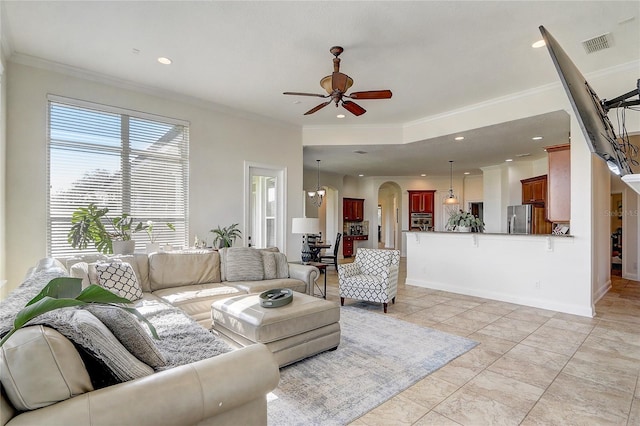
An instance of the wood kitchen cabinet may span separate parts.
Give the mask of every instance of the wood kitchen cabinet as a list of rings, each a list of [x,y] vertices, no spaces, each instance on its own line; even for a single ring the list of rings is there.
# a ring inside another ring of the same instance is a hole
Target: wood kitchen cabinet
[[[522,186],[522,204],[545,203],[547,198],[547,175],[543,175],[535,177],[521,180]]]
[[[548,174],[548,199],[546,204],[547,212],[547,219],[552,222],[566,223],[570,221],[571,190],[570,169],[570,144],[564,144],[555,146],[547,147],[549,169]]]
[[[357,235],[355,236],[344,236],[342,241],[343,251],[343,257],[349,257],[353,256],[354,250],[354,241],[361,241],[368,240],[368,235]]]
[[[546,218],[546,212],[548,177],[547,175],[538,176],[521,180],[522,188],[522,204],[528,204],[532,205],[531,234],[551,234],[552,230],[552,223]]]
[[[343,221],[360,221],[364,220],[364,199],[347,198],[343,198]]]
[[[409,195],[409,213],[433,213],[434,209],[434,190],[408,191]]]

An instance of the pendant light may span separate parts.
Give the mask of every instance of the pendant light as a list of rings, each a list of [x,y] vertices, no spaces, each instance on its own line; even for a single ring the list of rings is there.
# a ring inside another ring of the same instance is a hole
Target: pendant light
[[[452,179],[452,167],[453,161],[449,159],[450,167],[450,187],[448,195],[445,199],[443,203],[443,204],[448,205],[459,204],[459,201],[453,192]]]
[[[317,187],[315,191],[307,191],[308,195],[311,201],[316,207],[320,207],[322,205],[323,199],[326,193],[324,189],[321,189],[319,181],[319,165],[321,160],[317,160]]]

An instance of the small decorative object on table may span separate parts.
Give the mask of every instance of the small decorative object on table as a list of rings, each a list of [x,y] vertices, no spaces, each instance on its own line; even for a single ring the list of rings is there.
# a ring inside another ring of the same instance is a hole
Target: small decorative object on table
[[[286,288],[281,289],[276,289],[268,290],[264,292],[259,295],[261,307],[270,308],[280,307],[288,304],[292,302],[293,296],[293,290]]]

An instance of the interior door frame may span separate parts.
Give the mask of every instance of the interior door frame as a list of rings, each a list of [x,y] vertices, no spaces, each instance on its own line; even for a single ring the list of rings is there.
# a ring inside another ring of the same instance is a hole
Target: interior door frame
[[[244,203],[243,207],[244,213],[244,228],[247,235],[250,235],[251,227],[250,215],[251,201],[251,187],[252,183],[251,179],[254,171],[265,170],[274,173],[277,177],[277,201],[276,238],[276,245],[282,253],[286,253],[287,246],[286,231],[286,227],[288,214],[287,209],[287,167],[269,164],[244,161]],[[244,238],[244,245],[248,246],[248,238]]]

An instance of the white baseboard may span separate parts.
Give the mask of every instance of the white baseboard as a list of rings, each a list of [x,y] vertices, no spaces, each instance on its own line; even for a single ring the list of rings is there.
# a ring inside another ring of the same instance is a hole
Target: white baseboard
[[[460,287],[452,286],[447,284],[407,278],[406,284],[427,288],[489,299],[549,310],[571,314],[587,317],[594,317],[595,313],[593,306],[586,306],[558,303],[553,301],[523,297],[515,295],[478,289],[471,289],[464,287]]]

